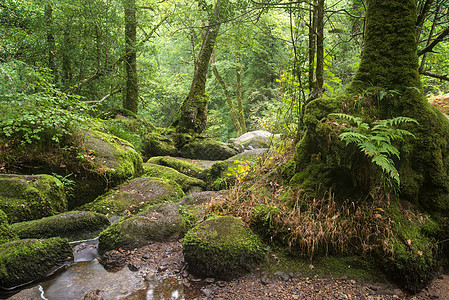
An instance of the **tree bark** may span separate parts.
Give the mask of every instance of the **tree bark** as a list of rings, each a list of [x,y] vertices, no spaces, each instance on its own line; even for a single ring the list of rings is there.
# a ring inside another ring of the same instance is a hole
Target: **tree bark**
[[[57,75],[57,71],[55,59],[56,51],[56,45],[54,35],[53,12],[52,8],[50,4],[46,4],[45,7],[45,17],[47,25],[47,36],[48,58],[48,67],[51,71],[53,78],[54,83],[57,83],[58,80]]]
[[[241,81],[243,69],[241,65],[240,56],[238,52],[237,51],[235,55],[236,61],[236,96],[238,108],[238,112],[239,120],[241,128],[241,134],[246,133],[246,125],[244,111],[242,99],[243,97],[242,86]]]
[[[207,116],[208,96],[205,92],[206,79],[208,71],[209,63],[219,31],[221,19],[221,15],[228,4],[229,0],[217,0],[215,6],[213,16],[210,20],[205,32],[202,45],[195,64],[195,70],[190,90],[182,105],[180,111],[171,126],[176,128],[177,132],[186,132],[199,134],[206,128]]]
[[[124,60],[126,72],[126,81],[123,99],[123,108],[131,111],[137,114],[138,112],[138,108],[139,94],[138,89],[137,66],[136,37],[137,26],[136,11],[136,5],[135,0],[124,0],[125,16],[125,52],[126,54]]]

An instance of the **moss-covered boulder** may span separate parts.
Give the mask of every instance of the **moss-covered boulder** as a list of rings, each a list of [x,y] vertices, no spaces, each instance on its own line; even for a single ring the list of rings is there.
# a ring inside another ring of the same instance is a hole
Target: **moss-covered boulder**
[[[0,174],[0,207],[7,215],[11,222],[17,222],[38,219],[46,216],[50,216],[67,210],[67,202],[63,184],[57,179],[50,175],[26,175]]]
[[[177,183],[172,181],[164,180],[152,177],[140,177],[125,183],[97,198],[96,200],[81,207],[82,210],[93,211],[108,215],[127,215],[138,212],[144,206],[151,204],[159,203],[165,201],[171,201],[179,199],[183,197],[184,193]]]
[[[244,134],[239,137],[231,140],[234,146],[235,150],[236,149],[240,152],[247,150],[259,149],[264,148],[269,148],[280,138],[274,135],[270,132],[261,130],[254,131],[248,132]]]
[[[143,162],[141,157],[136,151],[131,143],[117,137],[97,131],[90,130],[83,133],[84,145],[91,161],[90,167],[79,173],[74,173],[74,179],[77,183],[75,193],[74,203],[70,203],[69,208],[76,207],[91,201],[104,192],[108,188],[118,185],[129,179],[140,176],[143,172]]]
[[[150,163],[144,163],[144,168],[145,176],[148,176],[163,179],[170,180],[175,182],[180,185],[183,191],[187,193],[192,190],[203,190],[205,187],[205,181],[183,174],[172,168]]]
[[[0,244],[1,244],[17,239],[18,237],[11,229],[10,225],[9,225],[7,216],[1,209],[0,211]]]
[[[39,240],[31,239],[14,241],[0,245],[0,286],[4,288],[10,288],[25,284],[42,278],[66,263],[72,261],[72,249],[66,240],[58,237],[49,239]]]
[[[192,162],[185,159],[172,157],[168,156],[156,156],[158,157],[153,157],[148,160],[147,163],[151,163],[172,168],[188,176],[201,179],[201,175],[204,168]]]
[[[126,249],[132,249],[146,245],[151,241],[164,241],[181,237],[187,230],[187,223],[180,211],[178,205],[171,203],[165,203],[150,207],[147,211],[142,212],[135,216],[123,220],[110,226],[100,234],[99,241],[99,252],[103,253],[110,250],[119,248]]]
[[[225,144],[220,142],[208,139],[198,139],[184,145],[181,149],[181,156],[187,158],[193,159],[210,160],[224,160],[238,153],[236,150],[229,147]]]
[[[75,211],[48,217],[38,220],[16,223],[12,225],[12,231],[22,239],[33,238],[38,239],[54,237],[60,237],[69,239],[70,241],[83,240],[95,237],[111,223],[105,215],[93,212]]]
[[[259,262],[263,256],[260,239],[239,219],[232,217],[218,217],[220,218],[211,219],[199,224],[188,232],[183,239],[182,249],[185,260],[188,264],[190,272],[198,276],[205,277],[211,277],[220,279],[229,280],[246,273]]]
[[[189,218],[191,224],[195,224],[199,221],[203,220],[207,216],[207,212],[208,206],[212,201],[221,201],[228,195],[229,191],[225,190],[219,191],[211,191],[195,192],[184,197],[178,204],[182,206],[183,210]]]

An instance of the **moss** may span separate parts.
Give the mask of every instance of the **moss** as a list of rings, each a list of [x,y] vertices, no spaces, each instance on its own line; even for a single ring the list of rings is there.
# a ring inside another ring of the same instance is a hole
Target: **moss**
[[[257,264],[263,256],[261,248],[261,242],[258,236],[253,233],[241,220],[231,217],[218,217],[201,223],[189,231],[184,238],[182,246],[185,259],[189,266],[189,271],[198,276],[205,277],[211,277],[228,280],[244,274]]]
[[[144,165],[145,175],[148,176],[167,180],[171,180],[175,182],[180,185],[183,191],[186,192],[190,190],[194,187],[198,187],[201,189],[205,188],[205,182],[202,180],[185,175],[172,168],[159,165],[151,163],[145,163]]]
[[[185,218],[183,218],[177,205],[172,203],[166,203],[152,206],[146,211],[142,212],[135,216],[122,220],[118,223],[112,225],[101,233],[99,239],[99,252],[102,253],[114,249],[122,248],[131,250],[135,248],[141,247],[147,244],[151,241],[164,241],[182,236],[187,231],[187,224]]]
[[[168,156],[156,156],[158,157],[153,157],[146,162],[172,168],[179,172],[191,177],[202,179],[201,175],[204,169],[195,164],[187,161],[186,160]]]
[[[13,231],[11,229],[10,225],[9,225],[7,216],[1,209],[0,211],[0,245],[7,242],[14,240],[18,238],[17,234]]]
[[[184,193],[177,183],[152,177],[140,177],[132,180],[119,186],[115,189],[110,191],[96,199],[96,200],[81,207],[82,210],[93,211],[109,215],[126,215],[139,212],[144,206],[151,204],[159,203],[165,201],[171,201],[181,199],[184,195]]]
[[[393,226],[391,236],[384,238],[383,245],[387,247],[386,253],[378,253],[377,258],[388,276],[403,288],[415,293],[425,287],[433,278],[436,272],[438,265],[437,257],[438,249],[436,240],[428,235],[429,229],[433,235],[438,228],[435,223],[429,217],[413,211],[402,206],[395,202],[389,208],[387,212]]]
[[[0,208],[7,214],[10,221],[15,222],[37,219],[47,216],[53,215],[59,212],[64,212],[67,208],[67,202],[63,185],[59,180],[52,176],[44,174],[40,175],[22,175],[2,174],[0,177]]]
[[[72,259],[72,250],[66,239],[52,238],[43,240],[23,240],[15,241],[0,245],[0,286],[6,288],[10,288],[25,284],[42,278]]]
[[[207,107],[209,100],[209,96],[206,94],[199,91],[191,91],[183,103],[183,104],[172,125],[178,133],[186,133],[199,134],[205,129],[207,120]]]
[[[194,159],[211,160],[224,160],[229,158],[237,154],[237,151],[220,142],[208,139],[200,140],[198,139],[187,144],[182,147],[181,152],[182,157]]]
[[[179,156],[179,151],[176,146],[175,141],[169,136],[164,136],[157,132],[152,132],[154,133],[147,134],[145,137],[146,148],[145,152],[150,156],[172,156],[174,157]]]
[[[110,225],[108,218],[102,214],[91,212],[75,211],[44,218],[39,220],[17,223],[13,224],[12,231],[18,235],[21,239],[32,238],[41,238],[60,237],[69,239],[70,241],[83,240],[95,237],[105,228]]]

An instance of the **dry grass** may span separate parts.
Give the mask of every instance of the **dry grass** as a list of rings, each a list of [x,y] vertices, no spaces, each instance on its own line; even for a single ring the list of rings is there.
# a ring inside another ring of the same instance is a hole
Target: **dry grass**
[[[252,170],[253,174],[249,175],[236,186],[231,189],[227,199],[213,201],[208,209],[209,213],[237,216],[264,235],[270,240],[274,240],[286,245],[311,259],[318,254],[335,254],[366,253],[383,246],[383,241],[388,239],[392,232],[390,220],[384,215],[384,211],[381,207],[387,207],[388,201],[381,192],[376,193],[378,197],[357,205],[350,200],[340,203],[336,202],[332,193],[328,192],[327,196],[319,199],[306,197],[300,190],[293,190],[288,187],[283,186],[277,178],[275,170],[277,165],[283,164],[285,158],[277,157],[268,159],[262,164]]]

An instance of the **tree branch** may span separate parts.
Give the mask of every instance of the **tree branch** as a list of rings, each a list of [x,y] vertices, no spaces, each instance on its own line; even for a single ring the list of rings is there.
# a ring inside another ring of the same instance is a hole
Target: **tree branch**
[[[445,30],[440,33],[435,40],[428,45],[423,49],[419,51],[418,52],[418,56],[420,56],[427,52],[433,52],[433,48],[447,36],[449,35],[449,25]]]
[[[449,75],[446,74],[446,75],[439,74],[427,71],[420,71],[420,74],[427,76],[428,76],[442,80],[447,81],[449,81]]]

